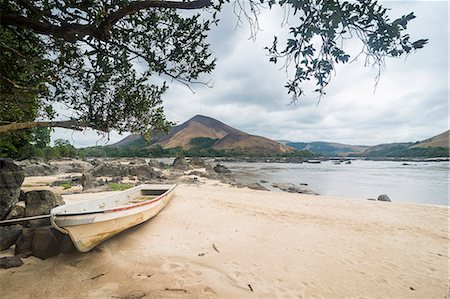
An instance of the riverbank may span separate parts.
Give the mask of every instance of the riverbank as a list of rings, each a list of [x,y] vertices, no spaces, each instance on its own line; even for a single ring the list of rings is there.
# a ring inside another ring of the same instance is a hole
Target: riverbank
[[[2,286],[2,298],[40,298],[44,297],[73,298],[145,298],[176,297],[202,298],[217,297],[251,297],[350,298],[443,298],[448,295],[448,207],[364,201],[326,196],[267,192],[234,187],[200,177],[196,183],[179,185],[174,199],[158,216],[148,222],[124,232],[100,245],[97,249],[85,254],[62,255],[43,261],[33,257],[26,258],[22,267],[0,271]],[[91,198],[88,193],[63,196],[67,202]]]

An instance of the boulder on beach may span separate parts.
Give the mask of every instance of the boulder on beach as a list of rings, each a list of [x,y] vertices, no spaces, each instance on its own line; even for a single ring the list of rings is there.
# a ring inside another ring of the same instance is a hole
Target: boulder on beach
[[[64,204],[64,202],[61,195],[56,194],[49,190],[34,190],[25,193],[25,198],[26,206],[25,211],[26,217],[38,216],[43,215],[48,215],[53,207],[59,206]],[[29,221],[26,224],[27,227],[37,227],[49,225],[50,223],[49,219],[38,219]]]
[[[14,267],[19,267],[24,264],[23,263],[19,256],[7,256],[9,257],[4,257],[0,258],[0,268],[6,269]]]
[[[14,163],[12,159],[0,159],[0,220],[3,220],[8,214],[13,206],[18,202],[20,193],[20,189],[25,177],[23,170],[19,166]]]
[[[17,255],[21,257],[27,257],[31,255],[32,246],[35,230],[34,228],[25,228],[19,236],[15,244],[15,255]]]
[[[26,206],[25,211],[27,217],[49,214],[52,208],[64,204],[64,201],[61,195],[56,194],[49,190],[34,190],[25,193]]]
[[[378,196],[377,200],[380,201],[391,202],[391,199],[387,196],[389,195],[383,194],[382,194]]]
[[[0,251],[7,249],[16,243],[16,241],[21,233],[23,228],[19,225],[11,225],[9,226],[0,226]]]
[[[172,165],[172,168],[175,170],[186,171],[191,169],[190,165],[187,162],[185,158],[181,157],[177,157],[174,161]]]
[[[41,259],[46,259],[50,257],[58,255],[60,252],[58,239],[53,230],[52,227],[40,227],[35,230],[31,251],[32,255],[37,257]]]

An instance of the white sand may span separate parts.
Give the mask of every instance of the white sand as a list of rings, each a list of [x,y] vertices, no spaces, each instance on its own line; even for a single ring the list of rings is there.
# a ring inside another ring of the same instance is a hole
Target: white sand
[[[238,298],[285,297],[308,298],[443,298],[448,295],[449,276],[448,263],[448,208],[444,207],[351,200],[320,196],[290,194],[239,189],[210,181],[201,185],[180,185],[173,200],[159,215],[148,222],[124,232],[100,245],[97,250],[84,254],[62,255],[43,261],[33,257],[25,259],[22,267],[0,271],[0,298],[145,298],[178,297],[200,298],[205,297]],[[67,201],[89,198],[83,194],[64,196]]]

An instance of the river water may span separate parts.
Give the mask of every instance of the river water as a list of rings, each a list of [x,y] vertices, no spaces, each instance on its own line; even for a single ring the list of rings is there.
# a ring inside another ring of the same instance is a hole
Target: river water
[[[273,191],[280,191],[270,186],[274,183],[308,184],[307,188],[322,195],[331,195],[348,197],[358,199],[376,198],[381,194],[387,194],[393,202],[400,202],[445,205],[449,205],[449,178],[450,162],[408,162],[406,166],[404,162],[354,160],[349,164],[336,164],[332,161],[323,161],[319,164],[299,163],[258,163],[236,162],[220,162],[238,174],[239,180],[248,183],[260,182],[261,179],[269,182],[261,184]]]

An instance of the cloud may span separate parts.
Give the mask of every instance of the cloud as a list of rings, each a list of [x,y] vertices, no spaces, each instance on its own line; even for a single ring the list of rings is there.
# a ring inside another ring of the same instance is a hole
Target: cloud
[[[309,92],[295,105],[288,105],[290,101],[284,86],[288,76],[279,66],[269,63],[264,47],[272,44],[274,34],[282,39],[287,29],[280,26],[283,19],[283,11],[264,12],[260,17],[260,25],[263,31],[259,32],[256,41],[249,40],[249,31],[244,27],[235,29],[236,17],[229,8],[221,13],[221,23],[210,32],[209,38],[213,52],[217,59],[217,67],[212,74],[203,78],[211,82],[213,89],[200,85],[194,87],[195,95],[182,85],[172,84],[164,99],[165,110],[169,119],[181,123],[198,113],[213,117],[246,132],[271,138],[298,141],[314,141],[321,140],[355,144],[366,144],[371,145],[380,143],[421,140],[448,130],[448,10],[446,1],[388,1],[383,4],[391,9],[392,18],[414,11],[417,18],[410,23],[408,30],[412,39],[429,38],[429,43],[422,49],[404,59],[386,59],[386,67],[375,90],[374,86],[377,70],[364,66],[364,58],[349,65],[340,65],[327,90],[327,95],[318,103],[317,96]],[[83,135],[72,135],[76,146],[92,145],[99,139],[97,135],[87,132]],[[351,41],[345,48],[355,54],[360,48],[357,42]],[[112,134],[111,142],[121,138],[116,134]],[[314,89],[310,83],[303,88],[310,91]],[[57,131],[56,137],[68,134]]]

